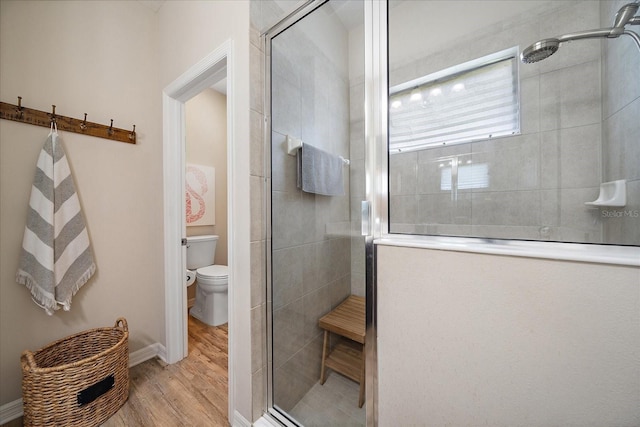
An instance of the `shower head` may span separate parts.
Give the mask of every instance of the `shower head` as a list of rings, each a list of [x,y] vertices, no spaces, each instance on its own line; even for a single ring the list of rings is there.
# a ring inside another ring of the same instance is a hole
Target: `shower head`
[[[524,50],[521,54],[521,61],[528,64],[537,62],[547,58],[553,54],[558,50],[560,43],[558,39],[545,39],[537,42],[531,45]]]
[[[546,59],[558,50],[561,43],[579,39],[609,37],[611,33],[612,29],[600,29],[598,30],[591,30],[567,34],[554,38],[544,39],[537,42],[524,49],[520,56],[522,63],[534,63]]]
[[[546,59],[557,51],[561,43],[580,39],[603,38],[616,38],[623,34],[632,37],[640,50],[640,37],[634,32],[624,29],[625,25],[629,24],[634,25],[640,24],[640,17],[634,16],[640,6],[638,3],[629,3],[618,10],[615,16],[614,27],[608,28],[584,31],[562,35],[556,38],[551,38],[540,40],[523,50],[520,56],[522,62],[528,64],[537,62]]]

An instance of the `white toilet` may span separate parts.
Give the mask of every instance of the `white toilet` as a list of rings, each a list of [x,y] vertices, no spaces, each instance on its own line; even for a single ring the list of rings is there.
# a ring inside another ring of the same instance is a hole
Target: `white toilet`
[[[190,315],[209,325],[218,326],[228,322],[228,267],[224,265],[214,265],[215,252],[218,236],[214,235],[202,235],[198,236],[187,237],[187,270],[196,270],[196,293],[195,304],[189,311]]]

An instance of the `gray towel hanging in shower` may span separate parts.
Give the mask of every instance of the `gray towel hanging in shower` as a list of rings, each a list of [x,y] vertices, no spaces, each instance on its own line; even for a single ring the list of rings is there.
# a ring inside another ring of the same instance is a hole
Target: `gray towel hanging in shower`
[[[345,194],[344,189],[343,170],[344,162],[337,156],[326,152],[309,144],[303,143],[297,154],[298,173],[297,176],[297,186],[306,192],[330,196],[341,196]]]

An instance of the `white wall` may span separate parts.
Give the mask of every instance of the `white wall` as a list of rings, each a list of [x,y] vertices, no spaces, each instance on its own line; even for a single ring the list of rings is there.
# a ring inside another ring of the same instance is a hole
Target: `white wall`
[[[22,96],[24,106],[46,110],[55,103],[59,114],[80,117],[87,111],[89,120],[107,124],[112,117],[117,128],[137,125],[138,142],[135,146],[73,134],[62,134],[85,213],[98,267],[97,275],[75,296],[71,312],[48,317],[30,301],[27,290],[13,282],[36,158],[49,130],[6,121],[0,122],[0,189],[2,196],[0,223],[2,238],[0,256],[0,405],[20,398],[20,353],[25,349],[36,349],[55,339],[92,327],[111,325],[120,314],[127,318],[131,332],[130,345],[132,351],[157,342],[165,344],[163,306],[163,252],[161,104],[162,89],[229,38],[234,42],[234,125],[232,130],[237,142],[233,173],[236,233],[231,237],[238,262],[234,271],[236,315],[233,319],[236,351],[235,401],[240,414],[251,419],[251,354],[243,350],[250,346],[249,258],[249,194],[249,108],[251,103],[249,93],[249,1],[219,2],[166,1],[157,15],[138,2],[104,2],[22,1],[1,3],[0,89],[3,101],[15,103],[17,96]]]
[[[107,124],[114,118],[114,127],[129,129],[135,124],[139,142],[134,145],[60,131],[77,187],[97,263],[97,273],[74,297],[70,311],[48,316],[31,301],[28,290],[14,281],[37,156],[48,134],[48,129],[5,120],[0,121],[0,393],[0,406],[21,398],[20,354],[24,349],[36,350],[50,342],[83,330],[101,326],[112,326],[119,315],[127,318],[130,331],[130,351],[136,351],[151,344],[164,343],[162,231],[162,177],[161,98],[157,66],[157,25],[154,13],[137,2],[1,1],[0,6],[0,92],[4,102],[17,103],[17,96],[23,96],[23,106],[49,111],[54,103],[58,114],[79,118],[86,112],[90,121]]]
[[[640,268],[419,249],[378,246],[378,305],[379,425],[478,426],[638,426],[640,422]]]
[[[185,103],[185,112],[186,126],[185,130],[186,148],[186,162],[214,167],[215,172],[214,193],[215,219],[215,225],[187,226],[187,236],[214,234],[218,236],[218,240],[216,244],[215,264],[222,265],[227,265],[228,260],[227,205],[227,133],[226,96],[212,89],[206,89]],[[195,292],[194,287],[190,287],[189,291]]]
[[[250,195],[261,188],[253,189],[250,185],[250,106],[259,100],[250,97],[250,78],[249,1],[166,1],[158,12],[160,57],[159,73],[162,87],[166,87],[194,65],[229,39],[233,40],[233,58],[228,73],[233,75],[233,108],[226,113],[233,114],[233,126],[227,130],[233,134],[235,156],[230,166],[230,199],[235,216],[231,218],[233,230],[229,237],[230,258],[236,260],[230,272],[230,286],[234,286],[234,315],[230,320],[230,331],[233,336],[233,362],[236,373],[233,386],[236,409],[247,420],[252,417],[251,380],[251,353],[245,350],[251,346],[250,287],[250,242],[251,224],[257,222],[250,220]],[[261,82],[258,76],[255,80],[259,86]],[[229,414],[231,419],[235,414]]]

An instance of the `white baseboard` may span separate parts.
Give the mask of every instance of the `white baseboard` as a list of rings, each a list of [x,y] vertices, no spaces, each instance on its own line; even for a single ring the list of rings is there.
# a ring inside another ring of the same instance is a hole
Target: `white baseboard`
[[[7,423],[10,421],[20,417],[23,415],[23,409],[22,398],[16,400],[0,406],[0,425]]]
[[[155,343],[129,354],[129,367],[135,366],[145,361],[157,356],[163,360],[166,360],[166,350],[164,346],[159,343]],[[23,403],[21,398],[0,406],[0,425],[7,423],[10,421],[20,417],[23,415]]]
[[[158,343],[154,344],[156,345],[157,354],[156,354],[160,359],[166,363],[168,363],[167,360],[167,356],[166,347]]]
[[[164,347],[159,343],[154,343],[134,352],[129,354],[129,368],[137,365],[152,358],[157,356],[164,360],[162,355],[166,353]]]
[[[232,422],[232,427],[250,427],[253,425],[237,411],[236,412],[235,410],[234,415]]]

